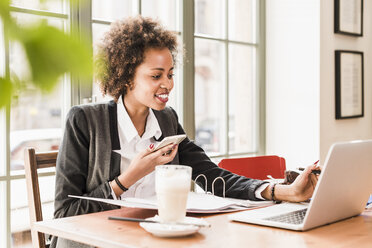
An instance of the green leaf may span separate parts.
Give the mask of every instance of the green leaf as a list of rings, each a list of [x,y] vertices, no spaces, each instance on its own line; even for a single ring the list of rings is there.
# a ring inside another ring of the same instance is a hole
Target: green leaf
[[[11,19],[10,10],[10,0],[0,0],[0,13],[1,21],[2,21],[4,26],[8,28],[4,31],[8,31],[8,29],[9,27],[14,28],[15,24],[12,18]]]
[[[10,101],[12,93],[12,84],[10,81],[10,80],[0,77],[0,109],[4,107],[10,103]]]
[[[22,29],[22,36],[20,36],[21,41],[23,44],[28,58],[31,69],[32,79],[35,84],[43,90],[47,91],[51,91],[57,83],[58,78],[67,72],[89,77],[92,72],[92,55],[91,50],[87,44],[85,44],[74,37],[66,34],[62,31],[54,27],[46,25],[45,23],[39,23],[41,24]]]
[[[10,0],[0,0],[0,16],[5,17],[9,17],[10,15],[9,13],[10,9],[9,4],[10,6]]]

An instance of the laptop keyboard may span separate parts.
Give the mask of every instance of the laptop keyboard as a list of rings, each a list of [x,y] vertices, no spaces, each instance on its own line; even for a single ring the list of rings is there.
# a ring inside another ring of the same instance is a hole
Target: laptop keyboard
[[[282,222],[292,224],[301,224],[303,221],[306,214],[307,208],[305,209],[303,209],[288,213],[271,217],[267,218],[264,219],[267,220],[279,222]]]

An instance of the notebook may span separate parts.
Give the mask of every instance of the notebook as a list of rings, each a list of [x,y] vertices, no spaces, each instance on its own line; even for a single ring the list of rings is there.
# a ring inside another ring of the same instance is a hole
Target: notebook
[[[187,213],[210,213],[231,212],[252,208],[273,205],[272,201],[257,201],[243,200],[231,198],[225,198],[217,196],[210,194],[190,192],[188,197],[187,206]],[[120,206],[127,207],[137,208],[152,209],[157,210],[157,201],[156,196],[148,198],[125,198],[121,200],[117,200],[79,196],[69,195],[69,197],[78,198],[89,200],[97,201]]]
[[[329,151],[324,165],[312,198],[310,204],[292,203],[284,203],[258,209],[236,213],[229,215],[230,220],[248,223],[275,227],[303,231],[358,215],[364,210],[367,202],[372,191],[372,140],[366,140],[364,141],[355,141],[333,144]]]

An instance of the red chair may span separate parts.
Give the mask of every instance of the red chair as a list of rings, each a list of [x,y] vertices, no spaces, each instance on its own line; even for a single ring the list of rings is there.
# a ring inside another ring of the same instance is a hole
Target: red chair
[[[220,167],[236,174],[251,178],[265,180],[263,179],[268,179],[267,175],[271,175],[274,178],[284,178],[285,170],[286,170],[285,159],[281,157],[277,156],[259,156],[255,157],[235,158],[222,159],[218,165]]]

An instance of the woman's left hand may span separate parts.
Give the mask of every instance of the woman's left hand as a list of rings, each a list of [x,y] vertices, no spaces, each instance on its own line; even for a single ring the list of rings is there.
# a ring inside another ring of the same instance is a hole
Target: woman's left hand
[[[296,179],[289,187],[291,188],[293,199],[290,199],[290,201],[298,202],[307,200],[311,197],[313,193],[318,180],[318,175],[316,175],[311,171],[317,169],[318,169],[316,164],[309,166],[296,178]]]
[[[309,166],[297,177],[293,183],[289,185],[280,184],[276,184],[273,192],[272,190],[273,188],[269,186],[264,189],[261,193],[262,197],[268,200],[272,200],[272,193],[274,192],[274,197],[276,201],[280,201],[299,202],[308,200],[312,195],[316,186],[318,180],[318,176],[313,173],[312,174],[312,170],[321,169],[314,164],[314,165]]]

